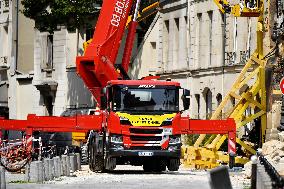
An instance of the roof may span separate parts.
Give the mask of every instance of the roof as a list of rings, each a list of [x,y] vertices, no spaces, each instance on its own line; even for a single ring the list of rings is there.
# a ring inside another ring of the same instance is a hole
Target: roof
[[[180,85],[180,83],[172,81],[168,81],[154,80],[112,80],[108,82],[108,84],[115,85],[136,85],[134,86],[141,85],[152,85],[169,86],[175,86],[179,87]]]

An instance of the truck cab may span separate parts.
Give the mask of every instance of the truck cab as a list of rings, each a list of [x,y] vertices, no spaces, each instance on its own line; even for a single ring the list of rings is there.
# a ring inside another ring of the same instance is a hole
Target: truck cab
[[[179,83],[170,81],[136,80],[113,80],[108,82],[102,101],[102,108],[106,110],[108,120],[107,121],[105,147],[105,153],[113,167],[113,164],[124,164],[128,163],[134,165],[143,165],[144,171],[165,171],[167,166],[170,171],[177,171],[180,165],[181,145],[181,132],[179,122],[181,115],[179,105],[179,92],[181,87]]]

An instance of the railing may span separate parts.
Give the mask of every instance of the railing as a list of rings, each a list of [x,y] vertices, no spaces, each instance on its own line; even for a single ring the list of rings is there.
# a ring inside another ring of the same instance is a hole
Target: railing
[[[260,165],[261,163],[264,167],[266,172],[270,178],[272,182],[272,188],[277,189],[283,189],[284,187],[284,179],[277,171],[268,161],[263,155],[260,155],[259,157]]]
[[[10,4],[9,0],[3,0],[5,1],[0,1],[0,13],[2,9],[4,11],[2,12],[7,12],[9,9],[9,2]]]
[[[2,56],[4,57],[0,57],[0,67],[8,67],[8,57],[6,56]]]

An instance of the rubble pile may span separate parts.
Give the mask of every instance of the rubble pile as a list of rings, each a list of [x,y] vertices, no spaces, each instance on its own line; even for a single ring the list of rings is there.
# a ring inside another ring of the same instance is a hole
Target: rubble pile
[[[263,145],[262,149],[262,153],[265,157],[277,170],[280,174],[284,176],[284,144],[283,140],[270,140],[272,141],[265,142]],[[284,132],[283,132],[278,135],[282,134],[280,135],[284,136]]]

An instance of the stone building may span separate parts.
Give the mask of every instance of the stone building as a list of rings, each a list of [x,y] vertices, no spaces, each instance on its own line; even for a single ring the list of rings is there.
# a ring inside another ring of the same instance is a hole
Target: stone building
[[[12,118],[20,118],[24,117],[25,111],[29,111],[30,103],[23,99],[27,91],[32,91],[32,87],[31,83],[33,76],[33,63],[34,23],[33,21],[27,18],[19,11],[22,7],[21,4],[16,3],[21,1],[1,0],[0,3],[0,70],[0,115]]]
[[[137,53],[132,65],[131,73],[134,78],[138,78],[150,74],[159,75],[163,78],[171,78],[181,83],[182,87],[190,89],[191,93],[191,104],[189,112],[191,117],[203,119],[209,117],[219,104],[229,89],[248,58],[255,48],[256,44],[255,34],[256,28],[256,19],[252,18],[235,18],[230,15],[223,16],[213,1],[177,0],[172,3],[165,6],[157,15],[144,40],[142,45]]]
[[[7,0],[0,0],[0,90],[0,116],[6,116],[12,119],[26,119],[27,114],[48,115],[60,115],[68,106],[93,106],[94,104],[91,95],[80,78],[76,75],[76,55],[83,55],[83,42],[92,37],[92,29],[83,28],[79,30],[70,31],[63,27],[59,27],[58,30],[51,34],[44,32],[39,32],[35,27],[34,21],[27,18],[19,11],[23,8],[21,4],[17,5],[17,1]]]
[[[76,73],[76,55],[83,55],[83,42],[91,38],[92,36],[92,32],[85,29],[70,31],[66,27],[62,27],[57,31],[52,34],[45,32],[35,31],[34,72],[33,84],[36,88],[33,101],[37,106],[34,107],[34,112],[38,115],[60,115],[67,107],[91,106],[95,106],[91,95],[89,91],[85,86],[83,82]]]

